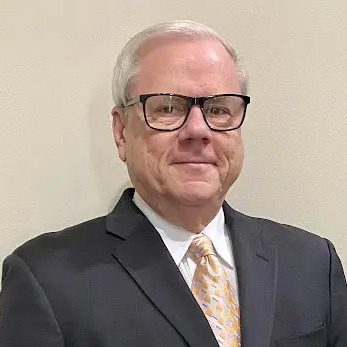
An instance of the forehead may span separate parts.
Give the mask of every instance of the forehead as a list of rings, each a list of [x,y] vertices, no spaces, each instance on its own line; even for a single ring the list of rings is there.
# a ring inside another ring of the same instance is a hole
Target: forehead
[[[232,58],[222,43],[214,39],[207,38],[165,37],[151,40],[144,45],[139,54],[138,73],[131,88],[134,95],[149,93],[164,92],[170,92],[194,96],[233,92],[240,93],[240,85],[236,66]]]

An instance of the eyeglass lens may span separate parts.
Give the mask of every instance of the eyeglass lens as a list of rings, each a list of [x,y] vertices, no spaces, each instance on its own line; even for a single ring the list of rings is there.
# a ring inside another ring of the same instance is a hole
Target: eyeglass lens
[[[179,128],[184,122],[190,110],[189,100],[181,96],[165,95],[155,95],[150,97],[146,100],[145,107],[145,114],[148,124],[152,127],[158,129],[169,130]],[[228,95],[228,96],[221,95],[206,99],[203,105],[203,111],[205,119],[210,128],[217,130],[224,130],[238,128],[241,124],[243,119],[245,107],[245,102],[241,97]]]

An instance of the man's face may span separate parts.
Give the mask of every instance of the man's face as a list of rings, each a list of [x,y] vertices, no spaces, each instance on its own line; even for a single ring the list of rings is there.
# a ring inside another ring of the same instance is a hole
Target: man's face
[[[227,191],[239,175],[243,160],[243,148],[240,130],[221,132],[210,130],[205,122],[198,106],[192,108],[185,124],[180,129],[169,132],[163,132],[151,129],[145,124],[141,103],[129,107],[124,128],[119,118],[123,111],[120,107],[114,109],[114,131],[120,158],[126,162],[130,178],[135,188],[145,201],[154,209],[160,209],[161,201],[171,202],[173,206],[177,204],[195,206],[222,201]],[[190,96],[204,96],[227,93],[240,93],[241,89],[235,64],[221,43],[208,39],[191,40],[178,38],[169,40],[159,39],[147,43],[141,52],[139,66],[140,72],[133,82],[129,92],[131,98],[141,94],[166,92]]]

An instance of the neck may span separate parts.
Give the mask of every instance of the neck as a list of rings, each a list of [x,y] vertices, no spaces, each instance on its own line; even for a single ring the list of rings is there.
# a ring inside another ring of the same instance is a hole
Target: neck
[[[157,213],[164,219],[173,224],[181,227],[193,233],[200,233],[212,220],[217,214],[221,207],[224,199],[216,201],[209,201],[205,203],[200,202],[195,204],[191,203],[185,203],[173,201],[157,199],[146,199],[146,197],[139,194],[144,201]]]

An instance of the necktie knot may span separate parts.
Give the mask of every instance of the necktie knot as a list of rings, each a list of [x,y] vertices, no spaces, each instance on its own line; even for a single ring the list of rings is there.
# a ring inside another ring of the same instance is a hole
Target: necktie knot
[[[214,249],[213,245],[209,237],[203,234],[198,235],[200,236],[195,237],[191,243],[189,250],[195,259],[196,260],[197,260],[203,257],[211,255],[216,255]]]

